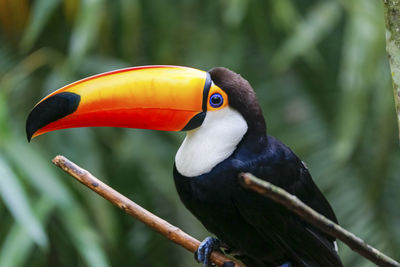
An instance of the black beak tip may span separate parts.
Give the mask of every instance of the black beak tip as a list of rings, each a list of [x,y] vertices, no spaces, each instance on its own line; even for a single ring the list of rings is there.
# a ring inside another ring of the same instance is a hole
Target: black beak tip
[[[37,131],[50,123],[58,120],[76,111],[79,105],[81,99],[80,95],[74,93],[68,92],[61,92],[50,97],[41,102],[33,108],[28,116],[26,124],[26,129],[27,139],[29,143],[32,137]]]
[[[27,132],[27,139],[28,143],[30,143],[32,136],[33,135],[29,135]]]
[[[28,116],[26,123],[26,134],[28,142],[30,142],[35,131],[32,127],[32,123],[31,118],[32,111]]]

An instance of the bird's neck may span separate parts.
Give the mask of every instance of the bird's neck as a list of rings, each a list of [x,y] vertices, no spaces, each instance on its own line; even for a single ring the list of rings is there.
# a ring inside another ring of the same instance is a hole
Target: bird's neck
[[[197,129],[188,132],[184,141],[178,151],[175,158],[175,162],[177,170],[181,175],[188,177],[195,177],[211,171],[214,166],[226,159],[235,151],[238,145],[242,140],[248,130],[248,126],[242,115],[234,109],[228,107],[221,110],[208,112],[204,121],[201,127]]]
[[[249,160],[251,160],[258,157],[259,155],[263,153],[268,145],[268,138],[264,131],[262,133],[251,131],[251,129],[250,128],[244,137],[243,137],[241,141],[238,145],[236,150],[235,151],[234,158],[241,161],[245,162]]]

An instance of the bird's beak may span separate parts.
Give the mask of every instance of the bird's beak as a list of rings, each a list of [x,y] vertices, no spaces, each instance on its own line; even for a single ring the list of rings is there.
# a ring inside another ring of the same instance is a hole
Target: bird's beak
[[[28,141],[32,138],[47,132],[66,128],[103,126],[148,129],[173,131],[188,130],[199,127],[204,119],[207,106],[207,98],[212,82],[208,73],[200,70],[185,67],[171,66],[147,66],[119,70],[98,75],[75,82],[54,92],[39,102],[30,113],[27,120],[26,129]]]

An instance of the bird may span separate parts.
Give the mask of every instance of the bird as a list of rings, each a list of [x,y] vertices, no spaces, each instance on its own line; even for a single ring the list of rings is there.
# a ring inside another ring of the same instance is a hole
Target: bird
[[[195,254],[195,259],[207,266],[211,266],[209,258],[212,251],[223,249],[250,267],[277,266],[317,266],[332,267],[343,266],[339,256],[335,238],[321,231],[281,205],[241,186],[238,180],[238,174],[247,172],[284,189],[324,216],[336,223],[337,219],[331,206],[314,182],[306,166],[292,150],[277,139],[267,134],[267,129],[262,110],[255,93],[249,82],[240,75],[224,67],[215,67],[208,71],[187,67],[168,65],[152,65],[122,69],[100,74],[86,78],[60,88],[44,98],[34,106],[27,118],[26,131],[28,140],[50,131],[80,127],[115,127],[136,128],[169,131],[186,131],[186,137],[176,153],[173,169],[173,176],[177,192],[184,206],[215,236],[204,238]]]

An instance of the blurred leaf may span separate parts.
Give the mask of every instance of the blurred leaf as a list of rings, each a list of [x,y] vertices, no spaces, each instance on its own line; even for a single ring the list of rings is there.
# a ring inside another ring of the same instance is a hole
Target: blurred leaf
[[[140,1],[136,0],[121,0],[120,3],[120,8],[121,32],[121,48],[123,52],[125,58],[133,60],[136,54],[139,47],[140,39],[140,34],[142,14],[141,6]]]
[[[0,147],[8,135],[10,130],[7,121],[7,116],[6,103],[5,93],[2,91],[0,91],[0,134]]]
[[[0,195],[6,205],[15,218],[21,226],[23,226],[29,235],[38,245],[43,246],[47,246],[48,242],[47,237],[43,228],[39,220],[33,212],[29,201],[26,193],[13,171],[9,168],[7,163],[0,153]]]
[[[304,21],[300,22],[294,34],[289,37],[271,60],[271,64],[277,72],[284,72],[298,56],[310,57],[319,57],[314,49],[317,44],[327,35],[332,31],[339,21],[341,13],[340,3],[334,1],[323,1],[316,4],[309,12]]]
[[[31,49],[34,44],[43,30],[50,17],[50,16],[54,14],[54,10],[59,6],[61,0],[37,0],[33,2],[33,9],[31,13],[28,25],[26,28],[20,45],[22,50],[25,52]]]
[[[223,19],[226,24],[231,27],[236,27],[241,23],[243,19],[246,14],[248,4],[248,0],[222,0],[224,13],[223,11],[222,15],[223,13]]]
[[[374,1],[362,1],[358,0],[348,3],[350,14],[346,29],[343,45],[343,57],[342,64],[339,75],[339,80],[342,91],[341,102],[339,103],[338,130],[338,142],[336,148],[336,155],[340,160],[345,161],[352,154],[360,139],[360,136],[363,132],[363,128],[368,119],[366,112],[368,105],[369,90],[373,89],[369,85],[373,83],[379,73],[376,71],[377,61],[381,54],[382,49],[384,49],[384,39],[375,38],[379,32],[383,31],[383,22],[382,18],[375,15],[379,7],[382,15],[383,12],[380,4]],[[378,24],[380,20],[382,24]],[[361,42],[364,45],[360,46]]]
[[[63,1],[64,7],[64,12],[67,20],[71,25],[73,21],[74,20],[79,9],[80,1],[82,0],[70,0],[66,1]]]
[[[82,72],[88,75],[96,74],[105,72],[117,69],[126,68],[132,66],[127,62],[114,58],[110,57],[98,56],[88,56],[86,60],[82,63],[80,67]]]
[[[1,57],[0,64],[0,81],[5,73],[15,64],[15,58],[12,54],[9,46],[6,45],[1,35],[0,36],[0,59]],[[2,91],[1,87],[0,86],[0,91]]]
[[[286,31],[289,31],[293,29],[297,24],[299,20],[299,15],[294,4],[291,0],[280,0],[278,1],[272,1],[271,3],[273,11],[271,12],[273,17],[273,23],[275,27],[280,28]]]
[[[59,205],[65,205],[70,201],[72,197],[61,181],[59,181],[59,177],[55,171],[54,165],[53,167],[49,158],[47,161],[40,155],[39,151],[34,151],[34,147],[28,145],[16,140],[11,139],[3,145],[6,153],[27,179],[29,183],[33,185],[39,193],[48,196],[53,201]],[[28,162],[31,164],[26,164]]]
[[[71,239],[75,246],[77,250],[82,256],[89,267],[106,267],[110,266],[106,255],[102,248],[101,248],[98,236],[94,231],[90,223],[88,222],[84,211],[80,209],[78,205],[74,204],[69,207],[61,211],[60,216],[63,220],[64,226],[67,230]]]
[[[7,267],[26,266],[26,262],[30,255],[30,253],[34,246],[34,244],[31,239],[26,237],[28,233],[26,231],[20,224],[16,222],[8,233],[4,241],[0,251],[0,267]],[[45,197],[43,197],[34,204],[34,211],[41,224],[45,224],[47,218],[54,207],[56,204]]]
[[[16,0],[12,1],[8,0],[0,0],[0,26],[5,34],[8,38],[11,43],[15,43],[18,41],[20,33],[24,28],[26,24],[27,19],[29,12],[29,1],[25,0]],[[9,14],[13,14],[12,16]]]
[[[82,61],[84,57],[96,42],[100,31],[101,25],[102,11],[104,8],[105,0],[82,0],[80,8],[76,19],[74,28],[71,37],[69,53],[71,58],[69,58],[72,69],[75,69]]]
[[[32,78],[32,73],[36,71],[40,68],[46,65],[54,65],[61,58],[60,54],[55,51],[51,49],[46,48],[42,48],[33,52],[23,59],[15,66],[6,72],[4,76],[0,80],[0,86],[7,94],[11,91],[15,92],[20,88],[19,85],[23,83],[24,80],[28,80]]]

